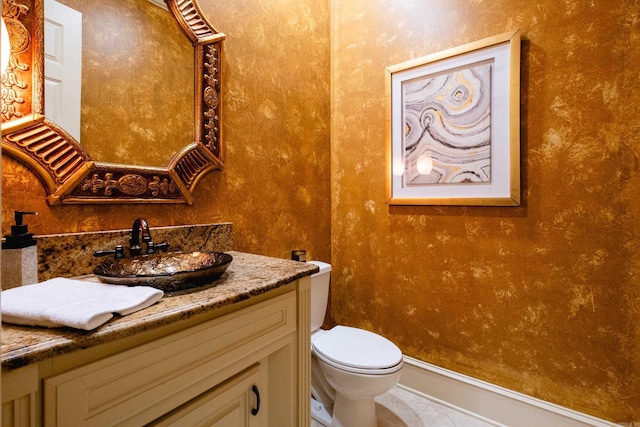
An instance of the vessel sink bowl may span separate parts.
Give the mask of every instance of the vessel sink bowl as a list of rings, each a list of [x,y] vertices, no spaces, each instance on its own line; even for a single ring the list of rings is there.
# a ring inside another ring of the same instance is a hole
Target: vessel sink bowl
[[[102,263],[94,269],[94,273],[101,282],[131,286],[141,285],[154,287],[170,293],[203,286],[212,282],[220,277],[225,271],[233,259],[231,255],[220,252],[194,252],[188,253],[176,252],[174,253],[158,253],[117,259],[113,258]]]

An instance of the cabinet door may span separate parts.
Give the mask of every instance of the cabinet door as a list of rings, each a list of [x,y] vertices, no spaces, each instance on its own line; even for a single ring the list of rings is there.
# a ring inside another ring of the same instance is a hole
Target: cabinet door
[[[1,413],[2,427],[32,427],[36,425],[36,395],[38,388],[38,372],[37,365],[34,364],[11,371],[2,373],[1,389],[2,405]]]
[[[225,381],[220,385],[186,403],[172,412],[149,424],[149,426],[162,427],[168,426],[179,427],[188,426],[201,427],[256,427],[265,425],[266,416],[265,411],[266,406],[265,396],[260,394],[265,388],[261,376],[265,375],[265,367],[257,364]]]

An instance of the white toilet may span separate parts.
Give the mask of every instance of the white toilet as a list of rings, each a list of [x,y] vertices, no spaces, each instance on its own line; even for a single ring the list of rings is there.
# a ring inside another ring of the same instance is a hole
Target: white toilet
[[[388,391],[399,381],[403,364],[401,351],[395,344],[380,335],[361,329],[343,326],[336,326],[329,330],[321,330],[327,307],[331,268],[330,264],[317,261],[308,261],[320,267],[319,272],[311,276],[311,336],[312,358],[312,417],[324,425],[332,427],[377,427],[377,422],[374,398]]]

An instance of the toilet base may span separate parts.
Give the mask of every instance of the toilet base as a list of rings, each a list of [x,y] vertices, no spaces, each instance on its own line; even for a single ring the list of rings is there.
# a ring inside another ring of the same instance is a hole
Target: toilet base
[[[374,398],[370,398],[354,400],[348,399],[343,396],[337,395],[334,404],[331,427],[377,427],[377,419],[375,407],[375,402]]]
[[[375,400],[366,399],[355,401],[342,398],[338,400],[343,403],[339,404],[337,399],[333,416],[329,414],[322,404],[313,398],[311,398],[311,413],[312,419],[327,427],[377,427],[377,416],[375,410]]]
[[[324,426],[329,427],[331,426],[332,418],[328,411],[325,408],[323,404],[312,397],[311,400],[311,413],[312,419],[318,422]]]

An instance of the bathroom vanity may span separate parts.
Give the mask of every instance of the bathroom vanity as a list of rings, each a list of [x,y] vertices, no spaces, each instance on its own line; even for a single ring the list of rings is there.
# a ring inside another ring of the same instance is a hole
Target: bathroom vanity
[[[66,328],[50,329],[2,324],[2,426],[22,426],[195,425],[206,420],[206,425],[273,426],[307,426],[310,422],[309,406],[310,360],[309,325],[310,275],[318,270],[315,265],[237,252],[228,252],[235,258],[225,274],[210,287],[176,296],[166,296],[153,306],[127,316],[115,318],[90,333]]]

